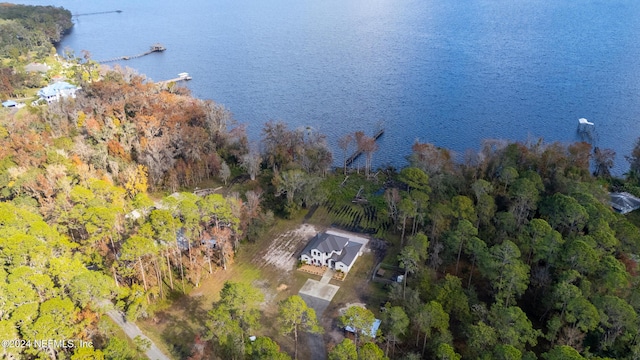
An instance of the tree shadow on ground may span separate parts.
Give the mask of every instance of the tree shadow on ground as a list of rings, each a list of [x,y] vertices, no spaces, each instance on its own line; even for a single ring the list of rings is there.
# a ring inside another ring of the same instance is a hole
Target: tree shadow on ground
[[[166,326],[160,335],[173,355],[177,358],[184,359],[191,355],[193,350],[193,345],[197,336],[202,337],[206,331],[205,326],[207,315],[206,307],[210,304],[204,304],[202,298],[184,295],[176,301],[179,305],[180,312],[159,311],[156,316]]]

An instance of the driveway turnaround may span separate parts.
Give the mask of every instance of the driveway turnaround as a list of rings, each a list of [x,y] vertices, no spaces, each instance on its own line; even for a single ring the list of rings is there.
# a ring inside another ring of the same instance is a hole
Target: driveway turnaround
[[[299,292],[300,295],[306,295],[330,302],[336,293],[340,288],[337,286],[310,279],[309,278]]]

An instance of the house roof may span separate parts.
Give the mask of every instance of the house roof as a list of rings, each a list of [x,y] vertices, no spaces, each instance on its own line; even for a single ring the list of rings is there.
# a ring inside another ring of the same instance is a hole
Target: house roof
[[[30,72],[46,72],[49,70],[49,66],[45,64],[39,63],[37,63],[33,62],[35,63],[31,63],[25,66],[25,71]]]
[[[373,338],[375,338],[378,330],[381,324],[381,320],[379,319],[375,319],[369,332],[369,334],[365,334]],[[352,333],[355,333],[355,329],[350,326],[345,326],[345,330]],[[364,329],[360,332],[364,335],[365,335]]]
[[[318,236],[320,240],[318,244],[317,249],[322,252],[329,253],[333,251],[339,251],[343,249],[347,244],[350,240],[348,238],[326,233],[324,233]]]
[[[16,107],[18,103],[12,100],[8,100],[2,103],[3,108],[4,107]]]
[[[617,211],[623,214],[625,214],[637,209],[640,208],[640,199],[626,192],[622,192],[618,193],[612,192],[610,195],[610,205]]]
[[[189,249],[189,240],[186,238],[185,229],[181,227],[176,232],[176,241],[178,246],[181,250],[185,250]]]
[[[200,240],[202,245],[208,245],[212,247],[214,247],[217,245],[217,241],[216,237],[209,232],[205,230],[201,232]]]
[[[352,265],[363,245],[363,244],[355,242],[349,242],[343,249],[342,253],[339,255],[334,253],[330,258],[337,262],[341,262],[348,266]]]
[[[334,251],[339,252],[346,246],[349,241],[349,239],[345,237],[339,236],[333,234],[321,233],[323,234],[318,234],[309,242],[305,248],[302,253],[305,254],[310,254],[311,250],[316,249],[324,253],[330,253]]]
[[[73,85],[63,81],[60,81],[47,86],[38,91],[38,95],[41,96],[45,97],[54,96],[62,91],[67,90],[72,90],[77,89],[77,87]]]

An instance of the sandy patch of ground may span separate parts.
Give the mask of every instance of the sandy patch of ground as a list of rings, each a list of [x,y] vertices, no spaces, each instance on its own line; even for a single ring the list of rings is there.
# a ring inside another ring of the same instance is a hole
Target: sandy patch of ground
[[[340,315],[343,315],[349,307],[356,306],[358,306],[366,309],[366,304],[362,303],[347,303],[345,306],[337,310]]]
[[[253,287],[260,289],[264,296],[264,300],[260,307],[265,311],[274,300],[277,294],[277,292],[273,290],[268,282],[264,280],[256,280],[252,282]]]
[[[317,229],[313,226],[308,224],[304,224],[294,230],[288,231],[280,235],[272,241],[262,258],[264,264],[268,264],[285,271],[290,271],[294,269],[298,260],[296,256],[304,247],[310,238],[317,234]]]

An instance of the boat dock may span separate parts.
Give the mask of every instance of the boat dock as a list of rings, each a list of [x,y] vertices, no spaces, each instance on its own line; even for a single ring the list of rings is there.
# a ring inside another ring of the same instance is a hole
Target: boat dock
[[[347,158],[346,163],[347,167],[351,166],[353,162],[355,162],[359,156],[363,154],[363,150],[356,150],[351,156]],[[373,136],[374,141],[377,141],[384,133],[384,129],[379,129]]]
[[[177,78],[156,82],[156,84],[163,86],[173,83],[192,80],[192,77],[186,72],[181,72],[183,73],[179,73]]]
[[[138,58],[157,52],[162,52],[166,50],[166,49],[163,45],[158,43],[151,46],[149,50],[143,53],[131,56],[124,56],[106,60],[100,61],[97,62],[102,64],[106,63],[124,60],[128,60]]]
[[[124,11],[120,10],[115,10],[111,11],[107,11],[97,12],[87,13],[77,14],[71,15],[74,17],[85,16],[92,15],[96,15],[114,13],[121,13]]]

